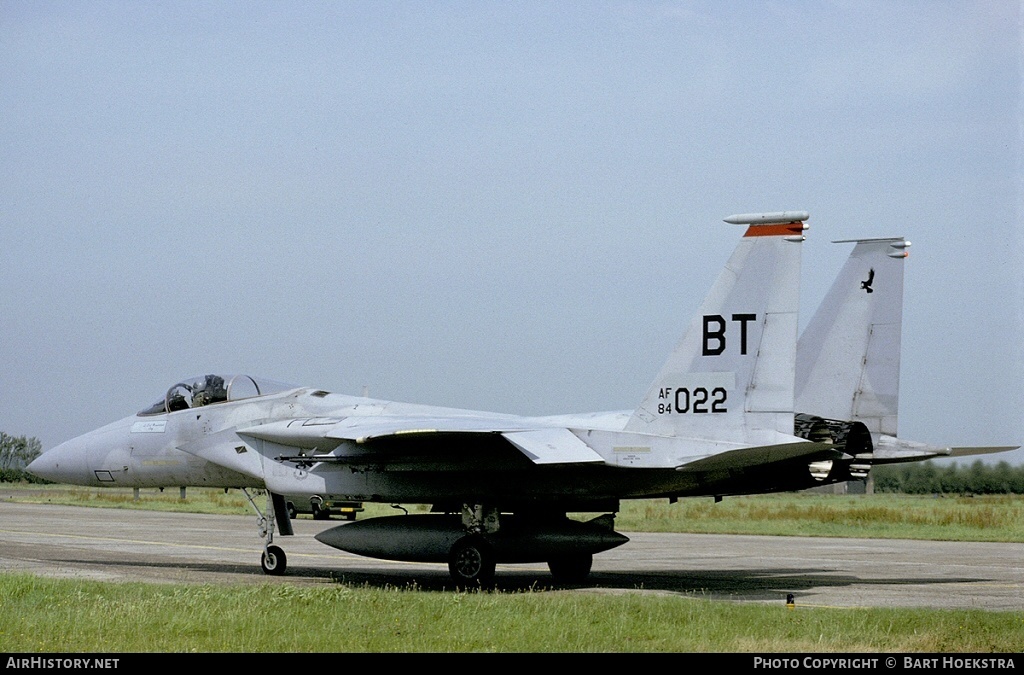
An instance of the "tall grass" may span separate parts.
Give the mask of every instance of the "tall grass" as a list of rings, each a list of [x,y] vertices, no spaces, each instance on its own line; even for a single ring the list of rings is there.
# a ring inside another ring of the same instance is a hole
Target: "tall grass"
[[[486,593],[424,593],[415,588],[381,588],[340,585],[313,588],[276,585],[234,587],[122,584],[46,579],[20,574],[0,574],[4,621],[0,622],[0,650],[8,652],[224,652],[936,652],[985,652],[1018,653],[1024,650],[1024,612],[993,613],[969,610],[835,609],[722,603],[682,596],[619,595],[548,592]]]
[[[710,499],[682,500],[676,504],[650,500],[625,503],[615,525],[622,531],[640,531],[885,538],[927,539],[934,540],[1024,542],[1024,497],[1015,495],[941,498],[887,494],[879,495],[825,495],[809,492],[727,498],[718,504]]]

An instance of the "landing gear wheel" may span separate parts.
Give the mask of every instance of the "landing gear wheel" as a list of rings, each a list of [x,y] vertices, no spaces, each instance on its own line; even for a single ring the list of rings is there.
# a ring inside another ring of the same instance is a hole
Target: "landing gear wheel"
[[[276,576],[284,575],[287,565],[287,561],[284,551],[276,545],[272,545],[267,547],[261,557],[261,566],[265,574]]]
[[[288,501],[286,508],[289,518],[293,520],[297,517],[297,512],[293,503]]]
[[[477,536],[468,536],[461,539],[454,544],[449,554],[449,573],[459,588],[488,588],[493,584],[495,572],[496,561],[492,550],[485,540]]]
[[[578,583],[584,581],[591,571],[593,559],[592,554],[578,554],[553,559],[548,562],[549,569],[556,580],[565,583]]]
[[[330,514],[329,510],[323,508],[315,503],[311,505],[312,511],[312,515],[314,520],[330,520]]]

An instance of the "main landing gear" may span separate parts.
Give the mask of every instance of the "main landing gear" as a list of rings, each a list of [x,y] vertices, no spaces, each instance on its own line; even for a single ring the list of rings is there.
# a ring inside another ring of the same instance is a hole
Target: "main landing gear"
[[[466,535],[455,542],[449,551],[448,560],[449,573],[457,588],[463,589],[476,588],[490,588],[494,582],[497,557],[492,545],[486,540],[486,535],[498,533],[500,513],[495,507],[478,504],[463,504],[461,521]]]
[[[452,547],[449,553],[449,573],[458,588],[487,588],[493,585],[496,565],[496,558],[492,548],[480,534],[469,534],[456,542]]]
[[[499,533],[501,516],[497,508],[478,504],[464,504],[462,512],[462,525],[466,534],[453,544],[448,555],[449,573],[456,586],[463,589],[484,589],[494,585],[496,564],[500,558],[509,563],[509,540]],[[516,550],[512,557],[523,563],[530,557],[523,550],[532,545],[547,551],[535,550],[536,560],[545,560],[553,577],[560,583],[579,583],[584,581],[592,570],[593,554],[580,549],[581,535],[569,529],[558,529],[550,524],[530,527],[518,526],[518,535],[513,534]],[[561,546],[551,545],[553,539],[561,539]],[[546,540],[546,545],[540,544],[540,540]]]

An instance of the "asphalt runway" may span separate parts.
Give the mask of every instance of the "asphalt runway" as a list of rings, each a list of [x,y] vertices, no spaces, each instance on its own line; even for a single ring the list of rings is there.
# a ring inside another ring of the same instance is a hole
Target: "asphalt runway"
[[[788,594],[794,594],[796,607],[918,607],[1024,611],[1024,544],[934,542],[930,541],[635,533],[625,533],[632,541],[618,548],[595,556],[593,572],[585,585],[554,585],[545,565],[498,565],[498,590],[669,594],[728,601],[784,604]],[[405,587],[412,584],[426,591],[451,589],[446,565],[382,561],[344,553],[317,542],[313,535],[345,521],[294,520],[295,536],[274,538],[289,558],[287,574],[278,578],[265,575],[258,564],[262,547],[255,516],[225,516],[0,502],[0,571],[115,582],[137,581],[161,583],[318,585],[344,583]]]

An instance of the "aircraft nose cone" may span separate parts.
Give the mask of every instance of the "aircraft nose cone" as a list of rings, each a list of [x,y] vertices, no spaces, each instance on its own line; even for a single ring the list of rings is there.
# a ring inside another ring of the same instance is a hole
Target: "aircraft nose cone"
[[[82,484],[83,479],[91,476],[87,453],[80,443],[73,440],[59,445],[43,453],[29,464],[25,470],[33,476],[54,482],[61,483]]]

